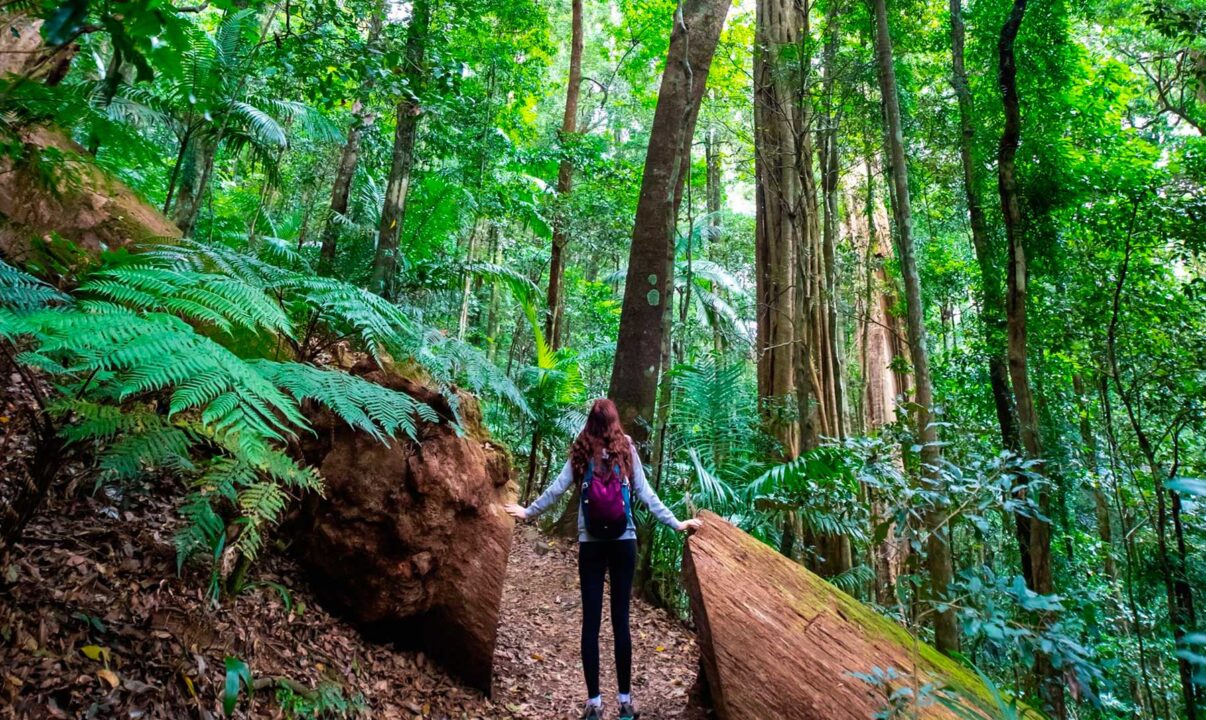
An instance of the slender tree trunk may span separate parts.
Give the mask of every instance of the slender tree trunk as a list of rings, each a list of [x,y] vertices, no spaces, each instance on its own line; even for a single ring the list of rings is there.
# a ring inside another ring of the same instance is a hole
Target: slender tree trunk
[[[372,124],[375,116],[363,106],[374,84],[371,75],[365,82],[360,94],[362,99],[356,101],[346,140],[341,152],[340,159],[332,189],[329,213],[324,228],[320,253],[319,272],[324,275],[329,274],[335,261],[339,231],[336,216],[346,215],[352,186],[359,157],[362,135]],[[366,44],[369,51],[375,51],[386,12],[386,5],[383,1],[373,13]]]
[[[358,108],[348,129],[346,141],[342,148],[331,195],[330,210],[324,226],[320,253],[319,272],[324,275],[329,274],[335,261],[339,234],[339,224],[335,217],[347,215],[350,193],[358,161],[362,134],[372,124],[372,114],[367,112],[360,112]]]
[[[950,0],[952,63],[952,82],[958,102],[960,125],[959,146],[973,245],[981,277],[981,315],[987,351],[990,386],[1003,445],[1008,450],[1019,453],[1022,449],[1015,407],[1009,383],[1009,373],[1006,352],[1006,330],[1004,301],[998,260],[988,228],[979,193],[974,154],[974,123],[973,100],[967,78],[964,57],[965,28],[962,13],[962,0]],[[1015,533],[1020,555],[1020,565],[1028,587],[1033,587],[1030,549],[1030,517],[1014,513]]]
[[[661,360],[661,340],[668,318],[669,297],[673,289],[673,263],[677,199],[683,183],[682,165],[689,146],[710,65],[731,0],[685,0],[675,15],[668,56],[651,131],[631,245],[618,340],[609,394],[619,409],[622,422],[640,448],[645,446],[652,425]]]
[[[469,309],[473,291],[473,273],[465,272],[462,281],[462,287],[457,338],[463,341],[469,326]],[[473,263],[478,250],[479,241],[484,231],[484,227],[488,222],[484,216],[479,215],[471,229],[464,258],[467,263]]]
[[[406,206],[414,161],[414,149],[421,110],[421,94],[426,82],[426,48],[429,32],[431,8],[429,0],[415,0],[408,30],[405,56],[405,75],[408,81],[407,94],[397,103],[395,135],[390,169],[380,221],[377,245],[371,267],[370,289],[378,294],[389,297],[393,295],[398,267],[399,239],[405,220]]]
[[[705,136],[706,194],[706,209],[709,216],[709,225],[712,229],[711,242],[717,242],[721,225],[722,189],[721,162],[721,152],[714,128],[709,128]],[[712,322],[713,340],[713,347],[718,363],[723,355],[727,345],[720,318],[714,317]],[[723,298],[724,294],[723,288],[715,288],[715,292]]]
[[[193,138],[188,145],[180,175],[180,182],[174,206],[173,220],[181,230],[184,237],[192,236],[213,167],[216,146],[212,139],[202,136]]]
[[[1082,456],[1086,469],[1097,483],[1102,481],[1098,458],[1099,454],[1097,438],[1093,430],[1089,412],[1089,403],[1087,399],[1087,389],[1081,374],[1073,374],[1073,390],[1076,396],[1079,418],[1079,430],[1081,438]],[[1104,488],[1099,485],[1089,489],[1093,497],[1098,534],[1103,550],[1104,569],[1111,581],[1116,583],[1118,579],[1113,550],[1114,543],[1109,500]]]
[[[1028,271],[1023,241],[1022,219],[1016,175],[1016,155],[1020,140],[1021,119],[1016,77],[1015,41],[1024,17],[1027,0],[1014,0],[1013,6],[1002,28],[998,48],[998,79],[1001,92],[1005,121],[998,151],[998,184],[1007,240],[1006,309],[1007,323],[1007,352],[1009,371],[1017,410],[1022,447],[1029,459],[1041,459],[1042,453],[1039,431],[1039,419],[1028,374],[1026,310]],[[1043,595],[1054,593],[1051,563],[1051,530],[1049,521],[1036,518],[1029,522],[1030,581],[1032,590]],[[1054,715],[1060,719],[1066,716],[1062,682],[1048,654],[1040,654],[1036,659],[1035,670],[1042,696]],[[1036,500],[1039,510],[1046,515],[1050,505],[1049,492],[1043,489]],[[1039,620],[1045,624],[1053,620],[1044,615]]]
[[[488,348],[487,352],[489,361],[493,364],[497,357],[498,348],[501,305],[501,293],[498,281],[491,284],[489,309],[487,317],[487,336]],[[489,230],[491,263],[497,265],[501,263],[501,247],[499,237],[498,225],[492,223]]]
[[[878,73],[885,114],[887,152],[891,165],[892,206],[907,304],[907,323],[916,392],[915,396],[917,436],[921,449],[922,475],[929,481],[937,481],[936,467],[940,457],[936,427],[931,418],[934,403],[924,322],[920,281],[913,239],[911,205],[898,94],[885,0],[872,0],[876,24],[876,50]],[[939,602],[946,596],[953,574],[953,564],[949,539],[949,528],[939,513],[934,513],[928,520],[930,526],[927,555],[932,601]],[[935,645],[946,654],[959,649],[958,625],[955,611],[949,608],[943,612],[934,611]]]
[[[572,143],[575,133],[581,82],[582,78],[581,67],[584,41],[583,36],[583,0],[571,0],[572,16],[571,47],[565,105],[560,137],[563,154],[559,167],[557,186],[557,193],[562,206],[554,225],[550,264],[545,331],[551,350],[560,346],[561,287],[564,270],[564,253],[568,238],[568,202],[572,187],[574,167],[566,146]]]
[[[1156,520],[1156,535],[1159,566],[1165,586],[1170,619],[1175,640],[1180,643],[1184,636],[1196,626],[1197,619],[1193,599],[1192,587],[1188,580],[1180,498],[1177,493],[1168,493],[1164,479],[1175,476],[1176,466],[1167,474],[1143,425],[1133,399],[1124,386],[1119,367],[1116,350],[1122,291],[1127,277],[1132,249],[1132,238],[1139,202],[1136,198],[1125,245],[1123,260],[1114,289],[1111,318],[1107,333],[1107,361],[1116,392],[1123,404],[1127,418],[1151,474],[1157,507]],[[1193,667],[1185,657],[1178,656],[1178,665],[1187,720],[1196,720],[1198,693]],[[1178,551],[1176,563],[1168,548],[1169,501],[1167,495],[1171,495],[1171,511]]]

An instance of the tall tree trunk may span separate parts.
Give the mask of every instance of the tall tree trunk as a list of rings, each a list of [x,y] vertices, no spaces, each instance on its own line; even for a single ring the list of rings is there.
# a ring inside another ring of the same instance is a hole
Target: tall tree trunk
[[[1039,419],[1028,374],[1026,310],[1028,271],[1023,242],[1022,219],[1016,175],[1016,155],[1020,140],[1021,119],[1016,77],[1015,41],[1024,17],[1027,0],[1015,0],[1001,31],[998,47],[998,79],[1001,92],[1005,121],[998,151],[998,185],[1007,239],[1006,309],[1007,321],[1007,352],[1009,371],[1017,410],[1022,447],[1030,459],[1041,459],[1042,453],[1039,431]],[[1049,521],[1034,517],[1029,523],[1030,582],[1032,591],[1046,595],[1054,592],[1051,563],[1051,530]],[[1062,682],[1049,656],[1043,652],[1036,657],[1035,670],[1041,694],[1054,715],[1060,719],[1066,716]],[[1049,491],[1042,490],[1036,504],[1045,516],[1050,505]],[[1053,620],[1045,615],[1039,619],[1045,624]]]
[[[1079,430],[1081,438],[1081,453],[1087,472],[1091,473],[1095,481],[1100,482],[1101,477],[1098,459],[1099,453],[1097,439],[1092,427],[1086,393],[1087,389],[1081,375],[1075,373],[1072,378],[1079,418]],[[1116,582],[1118,578],[1113,552],[1113,536],[1109,501],[1104,488],[1099,485],[1089,488],[1093,498],[1098,536],[1103,548],[1104,569],[1111,582]]]
[[[496,361],[498,349],[501,307],[501,291],[499,282],[491,282],[489,310],[487,317],[487,325],[488,359],[492,364]],[[500,264],[502,260],[498,224],[492,223],[489,230],[490,244],[490,262],[496,265]]]
[[[1003,445],[1007,450],[1021,452],[1020,435],[1009,378],[1006,345],[1005,305],[997,255],[989,232],[979,193],[974,155],[974,107],[965,67],[965,29],[962,12],[962,0],[950,0],[952,64],[952,82],[958,102],[960,125],[959,146],[966,199],[970,218],[972,241],[981,277],[981,316],[987,350],[990,386]],[[1030,517],[1014,513],[1015,535],[1019,549],[1021,569],[1029,587],[1033,587],[1030,550]]]
[[[473,285],[474,277],[472,273],[466,271],[462,280],[462,287],[457,336],[459,340],[464,340],[469,324],[469,310],[473,293]],[[470,231],[464,258],[466,263],[474,263],[481,237],[489,222],[483,215],[479,215]]]
[[[709,225],[712,229],[711,241],[716,243],[721,225],[722,189],[721,164],[721,152],[715,128],[709,128],[705,136],[706,196],[706,209],[709,216]],[[727,346],[720,318],[713,317],[713,349],[719,362]],[[714,290],[719,296],[724,297],[724,288],[715,288]]]
[[[922,475],[929,481],[937,481],[936,471],[940,456],[936,426],[932,423],[933,390],[926,339],[920,282],[913,239],[911,207],[899,101],[885,0],[872,0],[876,24],[876,58],[886,125],[886,145],[891,167],[892,206],[907,304],[907,323],[915,386],[916,424],[918,441],[921,446]],[[928,518],[930,534],[927,544],[927,565],[930,577],[931,602],[940,602],[946,595],[953,576],[953,564],[949,539],[949,528],[939,513],[934,513]],[[934,608],[935,645],[946,654],[959,649],[957,618],[953,607],[940,612]]]
[[[575,133],[581,82],[582,78],[581,65],[583,50],[583,0],[571,0],[572,15],[571,47],[564,113],[560,134],[563,156],[560,162],[557,183],[557,193],[562,206],[555,221],[551,250],[545,331],[550,348],[554,350],[560,346],[561,287],[564,270],[564,253],[568,238],[567,204],[572,187],[574,167],[566,146],[572,143]]]
[[[380,221],[377,245],[371,267],[370,290],[387,297],[393,295],[398,266],[399,238],[405,221],[406,205],[414,160],[414,147],[421,110],[420,97],[426,82],[426,51],[431,15],[430,0],[415,0],[412,7],[412,16],[407,31],[404,74],[408,82],[405,96],[398,102],[396,110],[396,128],[390,169]]]
[[[825,107],[821,138],[822,240],[825,285],[823,295],[825,343],[822,348],[823,359],[822,372],[828,375],[830,414],[829,429],[832,437],[844,438],[847,426],[842,350],[842,338],[837,311],[838,283],[836,269],[836,247],[838,240],[839,161],[838,130],[843,113],[835,98],[837,53],[840,39],[840,20],[843,9],[842,3],[833,0],[826,13],[826,37],[823,54],[822,95]]]
[[[667,308],[673,287],[673,259],[675,242],[676,204],[683,183],[682,166],[690,144],[710,65],[731,0],[685,0],[675,15],[668,55],[651,130],[631,245],[618,339],[609,394],[618,407],[622,422],[640,448],[645,446],[652,423],[661,361],[661,340],[669,317]]]
[[[799,236],[808,223],[805,190],[802,186],[797,138],[809,138],[801,105],[797,103],[799,59],[792,60],[800,41],[804,19],[791,0],[758,0],[754,60],[754,100],[756,207],[755,251],[756,295],[756,347],[759,406],[767,431],[779,441],[785,460],[797,457],[800,451],[800,420],[811,403],[811,393],[806,392],[798,413],[791,412],[797,391],[797,356],[800,352],[797,323],[797,294],[802,294],[797,284],[797,255],[803,244]]]

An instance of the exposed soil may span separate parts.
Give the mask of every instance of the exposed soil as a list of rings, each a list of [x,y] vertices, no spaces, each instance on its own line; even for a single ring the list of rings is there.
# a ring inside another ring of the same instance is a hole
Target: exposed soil
[[[377,718],[574,718],[584,694],[578,652],[579,604],[574,549],[569,542],[548,540],[531,528],[517,529],[506,582],[496,658],[494,699],[490,701],[452,681],[421,653],[403,652],[364,641],[355,630],[318,607],[293,559],[277,549],[252,571],[258,584],[216,607],[205,597],[208,569],[189,566],[177,577],[172,536],[176,523],[171,494],[146,490],[90,494],[85,482],[73,498],[55,500],[32,522],[9,562],[0,567],[0,718],[221,718],[226,656],[246,660],[259,688],[250,699],[242,693],[234,717],[288,717],[277,695],[308,694],[321,685],[359,703],[362,716]],[[693,634],[676,619],[637,600],[633,610],[635,697],[646,719],[703,717],[687,705],[699,663]],[[603,637],[605,701],[614,709],[610,630],[605,616]]]

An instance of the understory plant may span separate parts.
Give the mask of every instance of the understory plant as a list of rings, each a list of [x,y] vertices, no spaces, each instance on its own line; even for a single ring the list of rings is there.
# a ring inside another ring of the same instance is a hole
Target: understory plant
[[[440,386],[475,375],[464,369],[480,359],[432,338],[404,309],[354,286],[231,249],[184,241],[153,246],[138,254],[113,256],[85,277],[72,293],[64,293],[17,269],[0,262],[0,343],[34,398],[35,427],[45,427],[30,478],[4,522],[4,546],[11,546],[52,484],[66,451],[79,451],[95,460],[98,483],[122,483],[145,477],[180,478],[187,488],[178,508],[185,522],[176,537],[179,564],[201,551],[214,561],[213,597],[218,598],[225,577],[240,585],[249,565],[263,549],[266,533],[298,494],[323,491],[319,471],[298,461],[288,448],[300,433],[311,432],[305,408],[321,405],[352,426],[387,444],[399,436],[415,439],[419,422],[459,422],[452,392],[453,417],[440,417],[431,406],[321,362],[335,352],[358,352],[378,365],[413,357]],[[493,378],[489,385],[522,400],[505,382]]]

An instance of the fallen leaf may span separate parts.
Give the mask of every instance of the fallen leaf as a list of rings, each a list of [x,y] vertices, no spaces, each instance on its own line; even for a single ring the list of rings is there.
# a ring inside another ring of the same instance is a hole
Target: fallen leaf
[[[86,645],[81,648],[81,652],[89,659],[95,661],[103,661],[107,668],[111,658],[109,648],[95,645]]]
[[[110,685],[111,688],[116,688],[120,683],[118,676],[110,670],[106,669],[97,670],[97,675],[103,680]]]

